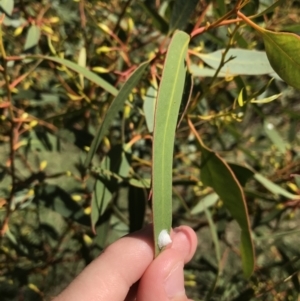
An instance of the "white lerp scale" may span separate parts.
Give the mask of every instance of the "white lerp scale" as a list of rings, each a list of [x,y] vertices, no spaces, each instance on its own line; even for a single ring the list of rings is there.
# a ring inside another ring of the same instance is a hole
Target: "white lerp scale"
[[[159,249],[161,249],[168,245],[168,244],[172,243],[172,240],[170,236],[167,231],[167,230],[163,229],[165,230],[163,230],[159,233],[158,240],[158,245]]]

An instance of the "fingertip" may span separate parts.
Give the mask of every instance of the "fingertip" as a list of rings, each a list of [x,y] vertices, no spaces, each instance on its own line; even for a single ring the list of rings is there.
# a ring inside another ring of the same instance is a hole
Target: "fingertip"
[[[197,241],[197,236],[193,229],[187,226],[179,226],[181,227],[174,228],[174,229],[171,234],[172,240],[172,244],[170,248],[177,250],[180,254],[182,254],[185,264],[186,263],[190,261],[194,255],[197,247],[198,239]]]
[[[165,248],[161,253],[149,266],[141,279],[139,286],[137,297],[137,300],[144,301],[152,301],[156,300],[167,301],[187,301],[188,299],[185,293],[184,284],[184,263],[187,263],[194,255],[197,245],[197,237],[195,232],[189,227],[185,226],[175,228],[171,233],[172,243]]]

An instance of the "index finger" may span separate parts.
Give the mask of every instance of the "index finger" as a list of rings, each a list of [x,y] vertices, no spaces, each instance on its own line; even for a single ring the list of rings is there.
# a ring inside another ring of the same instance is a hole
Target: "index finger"
[[[117,301],[124,300],[131,286],[140,279],[147,268],[153,260],[154,254],[152,238],[152,224],[145,228],[122,238],[106,248],[102,254],[83,270],[75,280],[56,298],[52,301],[61,301],[104,300]]]

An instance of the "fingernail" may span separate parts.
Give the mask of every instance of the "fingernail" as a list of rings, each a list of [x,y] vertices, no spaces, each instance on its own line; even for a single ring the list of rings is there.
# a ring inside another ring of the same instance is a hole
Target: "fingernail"
[[[175,266],[170,272],[165,281],[164,286],[167,296],[171,299],[186,295],[185,294],[184,282],[184,278],[183,267],[184,267],[183,262],[176,264]]]

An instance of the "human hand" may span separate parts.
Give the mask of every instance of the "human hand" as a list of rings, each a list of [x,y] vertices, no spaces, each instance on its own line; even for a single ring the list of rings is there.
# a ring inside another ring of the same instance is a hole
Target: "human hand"
[[[56,298],[52,301],[115,301],[131,301],[135,300],[140,301],[185,301],[190,300],[185,296],[183,266],[191,259],[195,252],[197,245],[197,238],[195,233],[190,227],[184,226],[176,228],[171,232],[172,244],[168,245],[159,256],[154,259],[154,253],[152,233],[152,227],[148,226],[140,231],[130,234],[120,239],[106,248],[102,254],[83,270],[75,280]]]

